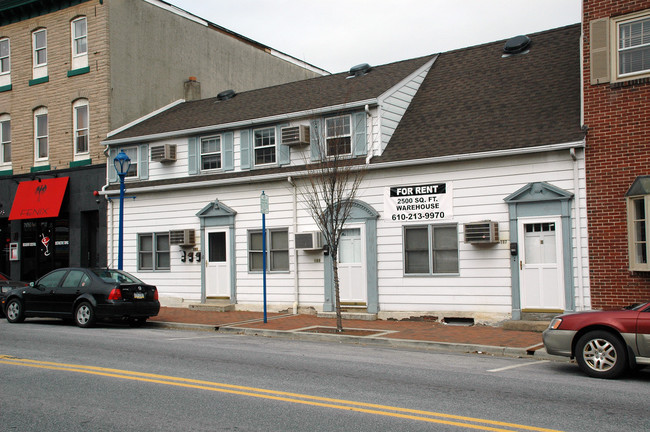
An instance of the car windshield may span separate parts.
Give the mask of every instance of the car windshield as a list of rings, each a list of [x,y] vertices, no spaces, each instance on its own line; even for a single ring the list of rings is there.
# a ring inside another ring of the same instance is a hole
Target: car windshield
[[[638,303],[627,306],[623,309],[632,310],[640,310],[646,307],[650,303],[646,302],[644,303]]]
[[[143,282],[131,275],[125,272],[120,270],[106,269],[92,269],[93,272],[103,280],[107,282],[131,283],[142,284]]]

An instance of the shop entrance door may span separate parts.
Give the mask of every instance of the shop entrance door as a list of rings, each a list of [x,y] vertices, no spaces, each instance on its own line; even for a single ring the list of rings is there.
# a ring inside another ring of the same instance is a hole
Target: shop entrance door
[[[34,281],[54,269],[69,266],[69,231],[67,218],[59,218],[55,220],[47,219],[26,220],[22,222],[21,267],[21,280],[28,281]]]

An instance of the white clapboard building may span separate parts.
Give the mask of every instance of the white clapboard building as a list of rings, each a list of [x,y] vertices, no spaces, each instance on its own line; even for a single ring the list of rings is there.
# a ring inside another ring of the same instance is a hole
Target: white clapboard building
[[[114,132],[104,141],[109,155],[108,182],[102,193],[110,199],[108,251],[109,261],[116,265],[118,252],[119,183],[112,160],[122,150],[134,163],[126,179],[124,210],[124,269],[159,287],[162,304],[225,302],[240,310],[260,310],[263,304],[261,193],[269,198],[269,212],[265,217],[267,240],[266,302],[270,311],[333,311],[334,296],[330,257],[324,250],[320,233],[302,202],[301,185],[307,173],[304,164],[317,161],[316,143],[336,139],[339,144],[329,148],[368,168],[341,241],[339,256],[342,306],[383,317],[431,316],[493,322],[509,318],[520,319],[527,312],[556,312],[590,307],[585,199],[584,133],[581,127],[580,97],[579,24],[527,36],[379,66],[358,65],[349,72],[245,92],[225,91],[214,98],[179,103]]]

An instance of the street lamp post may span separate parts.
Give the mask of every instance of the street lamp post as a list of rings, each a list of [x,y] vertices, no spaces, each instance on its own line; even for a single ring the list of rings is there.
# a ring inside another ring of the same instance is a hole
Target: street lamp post
[[[125,186],[124,182],[131,165],[131,160],[124,151],[121,151],[114,159],[114,166],[120,181],[120,196],[119,219],[118,249],[118,269],[123,271],[123,214],[124,200]]]

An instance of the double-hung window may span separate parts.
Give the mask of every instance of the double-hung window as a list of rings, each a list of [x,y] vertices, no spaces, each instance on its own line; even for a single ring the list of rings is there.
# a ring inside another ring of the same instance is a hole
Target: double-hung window
[[[352,149],[351,144],[352,140],[351,131],[351,117],[348,115],[326,119],[326,151],[328,157],[347,155],[351,155]]]
[[[89,112],[88,101],[84,99],[76,101],[73,105],[73,116],[74,138],[74,149],[75,155],[88,154],[89,150]]]
[[[650,72],[650,16],[646,16],[639,18],[617,23],[618,39],[618,76],[624,76],[630,74],[634,74]]]
[[[9,114],[0,115],[0,165],[5,164],[11,164],[11,120]]]
[[[420,275],[447,274],[454,274],[459,272],[458,253],[458,238],[456,225],[426,225],[422,226],[404,226],[404,262],[405,274]]]
[[[47,76],[47,29],[40,29],[33,32],[32,35],[33,57],[33,79],[40,78]]]
[[[10,73],[10,40],[7,38],[0,38],[0,75]]]
[[[169,232],[165,233],[147,233],[138,235],[138,270],[170,270],[170,253]]]
[[[272,272],[275,271],[289,271],[289,265],[288,229],[273,229],[266,231],[267,235],[267,269]],[[263,231],[248,231],[248,243],[249,271],[263,271]]]
[[[44,160],[48,159],[49,153],[49,143],[48,120],[48,109],[43,107],[34,111],[34,124],[35,146],[35,160]]]
[[[86,17],[81,17],[71,21],[71,35],[72,39],[71,43],[72,57],[72,68],[76,69],[88,66],[88,56],[87,33],[87,21]]]
[[[276,145],[275,128],[267,128],[263,129],[254,130],[254,162],[256,166],[261,165],[274,164],[276,161]]]
[[[139,175],[138,170],[138,147],[133,147],[121,148],[120,151],[122,151],[128,156],[131,161],[131,164],[127,173],[125,177],[128,178],[138,178]]]
[[[200,157],[201,163],[200,161],[201,170],[207,170],[220,169],[222,166],[222,159],[221,136],[215,136],[211,137],[202,138],[200,147],[201,153]]]

